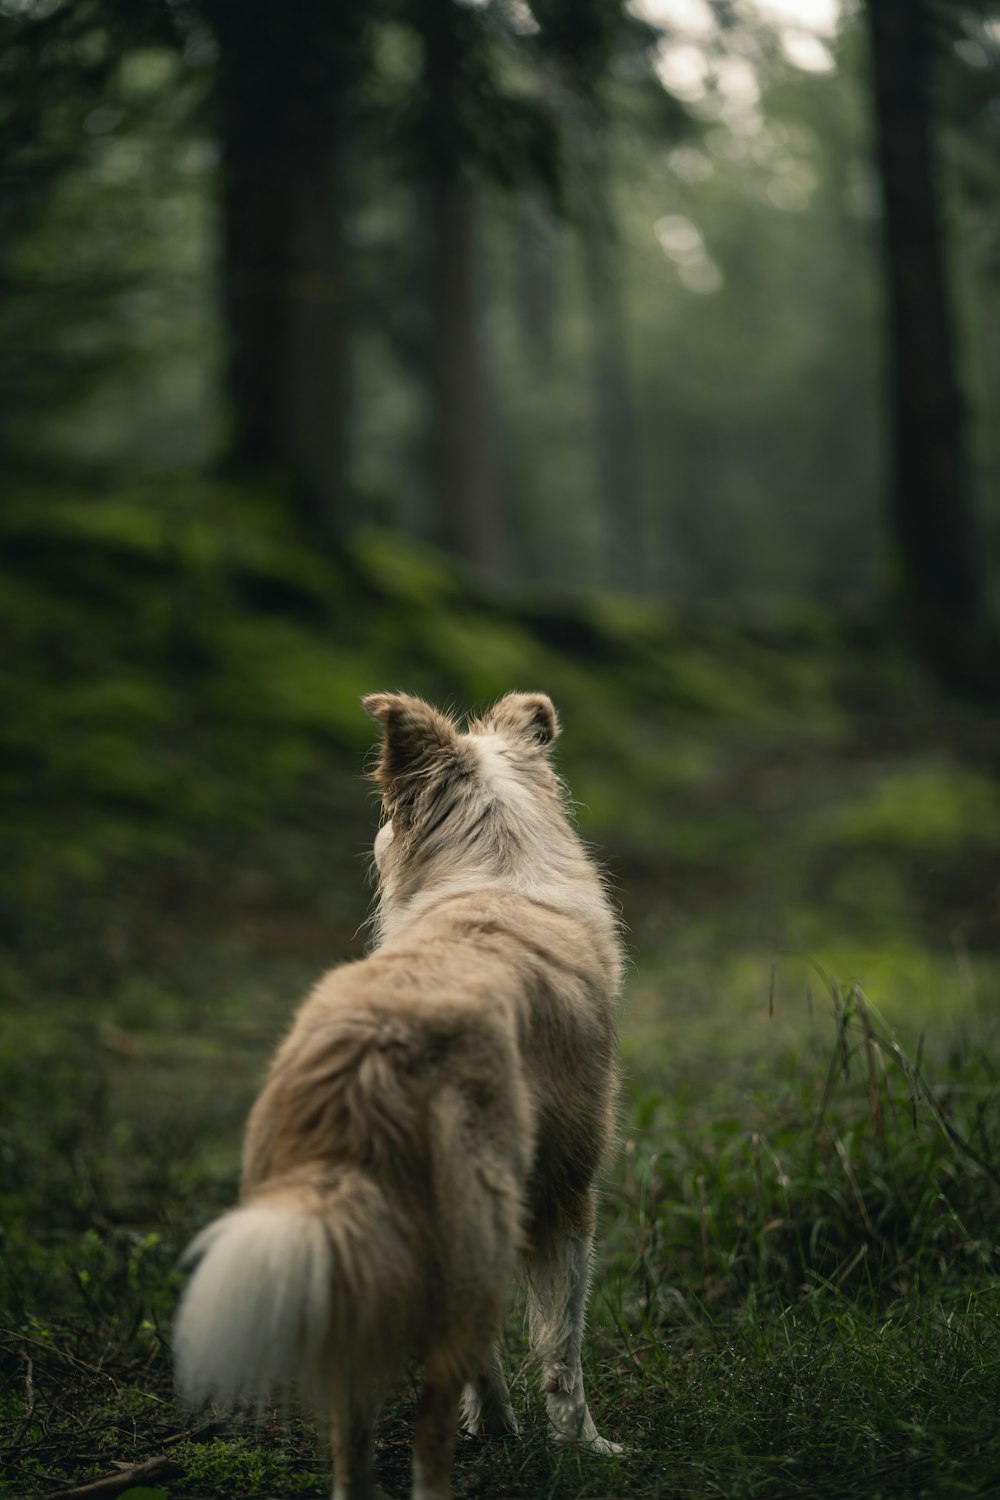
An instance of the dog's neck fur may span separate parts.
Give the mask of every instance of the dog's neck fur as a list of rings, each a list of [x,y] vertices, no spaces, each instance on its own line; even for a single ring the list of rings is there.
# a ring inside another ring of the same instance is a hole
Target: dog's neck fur
[[[471,861],[423,882],[419,891],[408,897],[394,890],[391,876],[383,887],[374,921],[375,949],[380,949],[401,935],[424,914],[447,899],[486,890],[501,891],[563,911],[611,943],[615,941],[619,926],[602,883],[582,848],[560,851],[557,856],[549,846],[545,863],[533,868],[526,866],[499,873]]]
[[[449,835],[436,846],[422,845],[417,827],[409,846],[391,850],[386,859],[373,926],[376,950],[404,934],[419,918],[445,900],[482,891],[501,891],[560,910],[587,927],[594,938],[617,951],[619,925],[601,878],[563,810],[557,779],[546,764],[524,755],[506,735],[475,729],[462,739],[475,749],[476,773],[473,786],[459,787],[449,813]],[[480,833],[485,816],[494,813],[492,833]]]

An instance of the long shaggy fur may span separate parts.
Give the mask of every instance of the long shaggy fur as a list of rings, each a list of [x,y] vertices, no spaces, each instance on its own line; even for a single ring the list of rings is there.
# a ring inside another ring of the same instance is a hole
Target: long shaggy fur
[[[465,732],[421,700],[387,693],[364,700],[384,732],[375,776],[387,819],[375,844],[381,879],[373,954],[328,973],[302,1005],[246,1127],[241,1205],[204,1229],[187,1252],[193,1273],[176,1319],[177,1387],[188,1402],[286,1399],[297,1392],[331,1425],[338,1497],[373,1498],[371,1431],[380,1393],[410,1358],[425,1370],[414,1450],[414,1497],[446,1497],[460,1392],[470,1431],[509,1431],[516,1427],[496,1346],[508,1286],[519,1260],[527,1267],[531,1332],[554,1436],[607,1448],[586,1411],[579,1359],[594,1213],[593,1181],[610,1136],[615,1082],[613,1004],[621,967],[618,930],[600,879],[568,820],[562,789],[548,758],[560,724],[543,694],[510,694]]]

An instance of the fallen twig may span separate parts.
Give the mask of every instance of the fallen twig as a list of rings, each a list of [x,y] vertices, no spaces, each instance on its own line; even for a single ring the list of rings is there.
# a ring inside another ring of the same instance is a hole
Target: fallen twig
[[[94,1500],[98,1497],[112,1497],[148,1479],[173,1477],[183,1472],[183,1465],[168,1455],[161,1454],[138,1464],[81,1485],[60,1491],[51,1500]]]

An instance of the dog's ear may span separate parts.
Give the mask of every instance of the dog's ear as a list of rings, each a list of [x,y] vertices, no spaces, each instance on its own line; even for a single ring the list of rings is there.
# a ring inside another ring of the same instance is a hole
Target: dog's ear
[[[485,723],[500,732],[513,733],[535,746],[548,749],[559,735],[561,726],[554,706],[550,698],[542,693],[521,693],[514,692],[506,695],[486,714]]]
[[[362,699],[363,709],[382,726],[383,734],[378,761],[372,774],[381,791],[386,809],[393,817],[400,815],[412,802],[421,784],[434,770],[444,768],[451,759],[457,766],[461,761],[463,748],[458,731],[450,719],[419,698],[405,694],[375,693]]]

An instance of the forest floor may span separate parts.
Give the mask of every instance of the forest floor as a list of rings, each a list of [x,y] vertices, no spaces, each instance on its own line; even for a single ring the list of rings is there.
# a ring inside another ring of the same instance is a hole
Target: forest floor
[[[184,1243],[236,1194],[241,1127],[271,1049],[302,992],[325,966],[363,952],[375,807],[361,774],[370,727],[357,710],[355,688],[411,686],[468,703],[510,686],[550,688],[563,711],[566,772],[622,903],[632,960],[622,1003],[621,1145],[605,1179],[585,1367],[597,1427],[625,1445],[615,1460],[549,1446],[516,1298],[506,1340],[520,1440],[461,1440],[454,1483],[459,1498],[1000,1496],[1000,790],[1000,724],[970,708],[944,707],[872,641],[848,641],[817,623],[776,636],[718,628],[682,632],[609,607],[598,621],[484,612],[423,577],[427,598],[401,597],[393,552],[368,555],[368,624],[382,654],[342,633],[331,722],[310,740],[319,626],[266,617],[287,696],[268,705],[269,740],[228,668],[200,691],[199,803],[156,694],[173,694],[163,663],[133,658],[114,669],[117,695],[96,693],[102,665],[76,703],[74,760],[51,754],[14,836],[2,896],[14,930],[0,966],[0,1496],[55,1495],[103,1478],[101,1493],[192,1498],[327,1494],[328,1463],[308,1424],[180,1412],[173,1402],[168,1344]],[[379,1442],[379,1471],[390,1494],[407,1494],[414,1384],[408,1379],[387,1410]],[[251,688],[261,584],[250,601],[213,601],[209,646],[221,654],[235,634]],[[26,660],[65,674],[44,621],[24,608],[16,620]],[[161,809],[169,780],[146,786],[133,763],[136,721],[183,791]],[[267,815],[217,816],[229,784],[243,774]],[[417,616],[437,646],[409,670],[389,630],[410,641]],[[202,649],[184,618],[182,673]],[[39,574],[54,566],[36,537],[28,551]],[[74,599],[61,592],[60,650]],[[24,712],[56,718],[36,693]],[[71,818],[73,778],[86,792]]]

